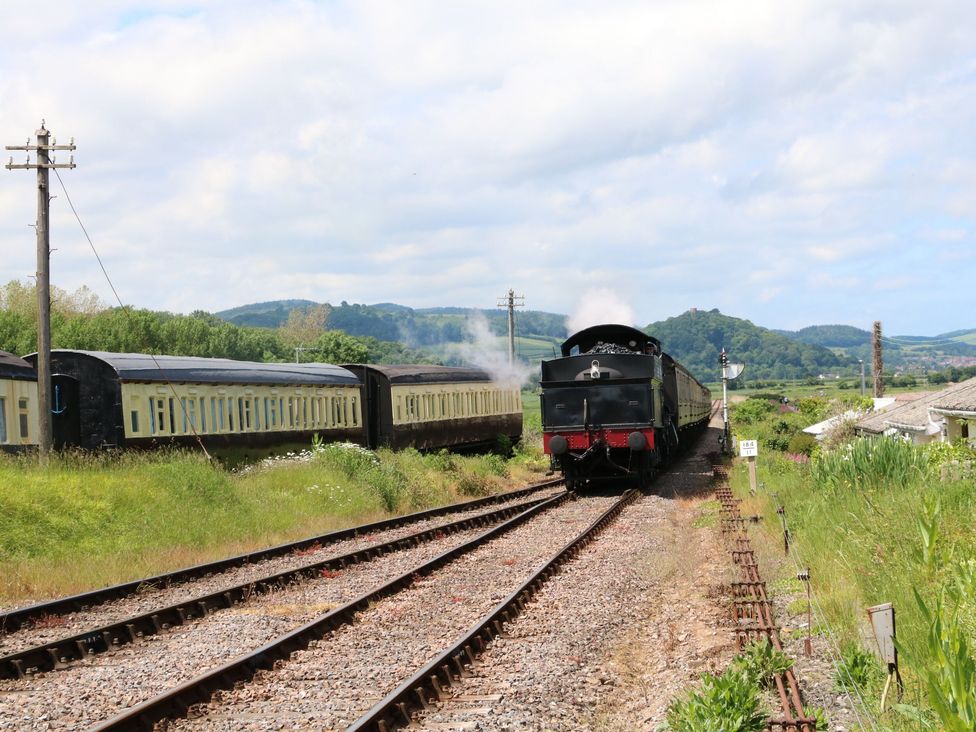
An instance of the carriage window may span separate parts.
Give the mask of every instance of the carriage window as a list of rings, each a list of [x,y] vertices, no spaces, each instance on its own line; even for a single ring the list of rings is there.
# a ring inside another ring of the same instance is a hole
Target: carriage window
[[[250,399],[245,397],[239,401],[239,413],[241,429],[242,431],[251,429],[251,403]]]
[[[278,400],[273,398],[266,401],[266,411],[268,419],[268,423],[273,427],[277,427],[277,408]]]
[[[228,419],[228,427],[230,431],[235,431],[234,411],[235,413],[234,405],[237,400],[233,397],[228,397],[227,401]]]
[[[259,398],[255,398],[253,402],[254,414],[254,425],[256,430],[261,430],[260,407],[261,401]]]
[[[0,444],[8,442],[6,424],[5,399],[0,397]]]
[[[205,407],[206,403],[205,398],[201,397],[199,401],[200,417],[200,423],[201,431],[205,433],[207,429],[206,414],[206,409]]]
[[[132,433],[139,433],[139,414],[138,410],[131,410],[131,429]],[[3,442],[2,438],[0,438],[0,442]]]
[[[353,426],[358,426],[358,413],[357,400],[356,396],[351,398],[352,422]]]
[[[28,404],[28,398],[19,398],[19,408],[20,412],[19,416],[20,436],[25,439],[29,438],[29,427]]]
[[[225,398],[221,397],[217,399],[219,419],[219,428],[222,432],[225,428],[226,420]],[[216,422],[215,425],[216,428]]]
[[[159,397],[156,401],[156,412],[159,432],[166,432],[165,409],[165,400]]]
[[[197,426],[196,419],[196,399],[191,398],[184,404],[189,414],[184,416],[185,421],[188,419],[190,427],[195,431]]]

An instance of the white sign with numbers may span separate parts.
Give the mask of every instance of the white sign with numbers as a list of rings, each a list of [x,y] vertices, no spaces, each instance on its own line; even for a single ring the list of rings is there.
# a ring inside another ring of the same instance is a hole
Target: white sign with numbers
[[[757,457],[758,453],[758,440],[741,440],[739,443],[741,457]]]

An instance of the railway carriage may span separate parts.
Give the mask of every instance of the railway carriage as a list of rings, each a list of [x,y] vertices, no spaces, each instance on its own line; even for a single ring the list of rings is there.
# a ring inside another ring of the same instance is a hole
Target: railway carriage
[[[16,451],[37,443],[38,433],[38,416],[37,379],[34,367],[25,360],[5,351],[0,351],[0,451]]]
[[[542,362],[541,404],[544,450],[563,473],[570,488],[591,480],[619,477],[635,480],[643,489],[649,485],[657,465],[668,462],[683,443],[708,423],[712,395],[683,366],[661,350],[661,342],[637,329],[621,325],[599,325],[577,332],[563,343],[560,358]]]
[[[490,446],[495,444],[500,435],[517,442],[522,431],[522,412],[521,393],[518,385],[506,385],[493,381],[489,373],[480,369],[447,367],[432,365],[381,365],[347,364],[346,368],[358,376],[363,385],[364,411],[367,425],[366,444],[370,447],[384,446],[399,448],[411,446],[426,450],[440,448]]]
[[[308,444],[316,433],[326,440],[362,441],[364,431],[360,382],[352,372],[334,365],[317,363],[295,364],[258,363],[206,358],[64,350],[51,351],[54,443],[56,448],[77,446],[86,449],[196,443],[197,437],[208,447],[245,445],[249,447],[293,442]],[[36,353],[26,358],[36,361]]]

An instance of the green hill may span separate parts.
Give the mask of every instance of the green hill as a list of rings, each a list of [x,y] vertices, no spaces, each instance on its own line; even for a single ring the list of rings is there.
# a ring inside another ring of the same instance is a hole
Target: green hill
[[[661,340],[664,349],[682,363],[701,381],[714,381],[720,378],[719,355],[724,347],[729,354],[731,361],[746,363],[745,377],[749,380],[798,378],[828,373],[851,372],[857,361],[838,356],[823,346],[807,344],[768,329],[756,326],[750,321],[724,315],[715,309],[710,311],[695,310],[645,326],[644,331]]]
[[[372,337],[382,341],[398,341],[414,348],[422,348],[439,357],[451,350],[445,346],[470,341],[469,321],[476,316],[484,317],[492,336],[500,337],[507,334],[507,313],[502,309],[481,310],[456,307],[440,307],[417,309],[391,303],[382,303],[374,305],[351,304],[344,301],[337,305],[330,305],[326,328],[342,331],[353,336]],[[522,357],[531,362],[552,355],[553,347],[566,338],[565,315],[536,311],[516,311],[517,350]],[[292,310],[306,311],[320,304],[305,300],[282,300],[246,305],[216,313],[217,317],[237,325],[248,326],[279,327],[285,324]]]

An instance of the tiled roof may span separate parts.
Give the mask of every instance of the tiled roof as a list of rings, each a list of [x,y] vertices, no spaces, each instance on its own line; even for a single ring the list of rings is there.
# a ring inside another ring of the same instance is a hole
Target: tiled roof
[[[916,400],[911,402],[898,404],[879,412],[874,412],[858,422],[855,426],[858,430],[875,433],[883,433],[889,426],[889,419],[901,424],[917,425],[920,430],[925,428],[928,422],[927,407],[924,400]]]
[[[880,433],[891,427],[919,431],[924,431],[929,425],[929,408],[934,408],[961,411],[976,411],[976,377],[907,403],[899,404],[881,412],[873,413],[856,424],[857,429],[865,432]]]
[[[976,412],[976,376],[953,386],[934,395],[931,406],[936,409],[951,411],[957,411]]]

